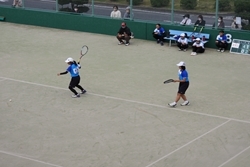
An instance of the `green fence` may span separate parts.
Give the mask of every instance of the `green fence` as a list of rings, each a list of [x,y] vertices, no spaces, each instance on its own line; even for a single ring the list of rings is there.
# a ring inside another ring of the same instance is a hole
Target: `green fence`
[[[16,23],[23,24],[39,26],[71,30],[103,34],[110,35],[116,35],[122,21],[123,20],[109,19],[111,18],[91,17],[93,16],[74,14],[57,12],[28,10],[15,8],[4,7],[0,7],[0,16],[4,16],[6,22]],[[136,38],[139,39],[149,40],[153,40],[152,33],[155,27],[155,23],[143,22],[126,20],[128,26],[134,33]],[[230,37],[229,42],[233,39],[241,39],[250,40],[250,32],[228,30],[224,32]],[[213,29],[205,29],[201,32],[210,34],[210,40],[205,46],[211,48],[215,48],[214,42],[218,34],[219,30]],[[174,25],[165,24],[161,26],[163,26],[166,30],[171,29],[187,31],[193,31],[193,27]]]

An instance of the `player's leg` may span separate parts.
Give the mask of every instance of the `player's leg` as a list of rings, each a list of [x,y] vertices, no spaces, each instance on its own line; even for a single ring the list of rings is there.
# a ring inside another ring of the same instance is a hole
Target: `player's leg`
[[[188,44],[183,44],[182,46],[184,51],[186,51],[188,47]]]
[[[160,35],[159,38],[161,45],[164,45],[164,36],[162,35]]]
[[[189,86],[189,82],[183,82],[180,88],[179,87],[179,92],[177,93],[180,93],[180,97],[185,101],[180,105],[182,106],[189,105],[189,101],[188,101],[186,96],[185,93]]]
[[[80,76],[76,77],[76,83],[75,87],[76,87],[81,90],[81,94],[83,94],[87,92],[79,83],[80,83]]]
[[[225,51],[227,47],[227,43],[221,43],[221,52],[224,52]]]
[[[131,38],[129,35],[125,34],[124,38],[126,42],[125,44],[126,46],[130,44],[129,41]]]
[[[79,95],[76,90],[73,88],[78,84],[77,81],[76,77],[72,77],[68,88],[75,94],[71,96],[74,98],[79,97],[80,97],[80,93]]]
[[[178,91],[174,102],[167,104],[171,107],[175,107],[176,106],[178,101],[179,101],[181,97],[180,90],[182,83],[179,83]]]
[[[182,46],[183,45],[179,42],[177,42],[177,46],[179,47],[179,51],[183,49]]]
[[[197,53],[196,54],[197,48],[196,46],[192,46],[192,50],[191,55],[196,55]]]
[[[199,53],[204,53],[205,49],[201,47],[200,47],[198,48],[197,48],[196,52]]]
[[[123,38],[121,34],[117,34],[117,36],[116,36],[119,42],[118,44],[121,45],[119,44],[124,44],[123,39],[121,38]]]
[[[156,39],[157,43],[160,43],[159,35],[158,34],[154,34],[153,32],[153,37]]]

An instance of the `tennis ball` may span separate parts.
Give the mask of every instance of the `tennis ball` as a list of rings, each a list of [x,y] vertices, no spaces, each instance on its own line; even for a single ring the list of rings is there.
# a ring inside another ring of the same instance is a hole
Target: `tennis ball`
[[[13,100],[9,99],[9,103],[10,102]]]

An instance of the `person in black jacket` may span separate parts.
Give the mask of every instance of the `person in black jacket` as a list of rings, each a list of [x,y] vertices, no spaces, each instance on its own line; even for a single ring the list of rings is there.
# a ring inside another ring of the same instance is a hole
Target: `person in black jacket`
[[[223,20],[223,18],[224,17],[220,16],[218,18],[218,26],[216,27],[223,29],[225,28],[225,24]],[[215,26],[215,22],[212,27],[214,28]]]
[[[199,15],[197,20],[194,25],[195,26],[204,27],[206,22],[205,21],[204,19],[203,21],[203,16],[201,15]]]
[[[130,44],[129,41],[131,38],[131,32],[129,28],[130,27],[127,27],[125,22],[123,22],[122,21],[121,26],[118,32],[117,37],[118,41],[119,41],[118,45],[124,44],[124,39],[125,41],[125,46],[128,46]]]

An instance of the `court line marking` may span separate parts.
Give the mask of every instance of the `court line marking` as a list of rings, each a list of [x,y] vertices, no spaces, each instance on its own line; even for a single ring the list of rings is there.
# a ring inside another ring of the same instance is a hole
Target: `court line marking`
[[[56,167],[63,167],[61,166],[46,162],[31,158],[27,157],[12,153],[0,150],[0,153],[13,156],[16,157],[22,158],[25,159],[36,162],[48,165]]]
[[[250,146],[249,146],[237,154],[226,161],[217,167],[222,167],[223,166],[232,160],[237,157],[241,154],[249,149],[250,149]]]
[[[247,121],[233,118],[221,116],[209,114],[204,113],[200,113],[192,111],[177,108],[173,108],[166,106],[165,106],[149,103],[137,101],[126,99],[115,97],[98,94],[92,93],[87,92],[87,94],[100,97],[122,101],[123,101],[140,104],[161,108],[174,110],[182,112],[189,113],[197,115],[207,116],[210,117],[217,118],[234,121],[237,122],[245,123],[250,124],[250,121]],[[69,89],[59,87],[42,84],[27,81],[19,80],[11,78],[4,77],[0,77],[1,78],[7,80],[23,83],[39,86],[56,89],[64,90],[68,90]]]
[[[160,161],[164,159],[178,151],[183,148],[189,145],[203,137],[208,134],[216,130],[222,126],[226,124],[232,120],[227,120],[227,121],[219,125],[205,133],[192,140],[185,144],[173,151],[162,157],[148,165],[145,167],[150,167]]]
[[[0,80],[0,82],[2,82],[6,80],[7,79],[4,79]]]

